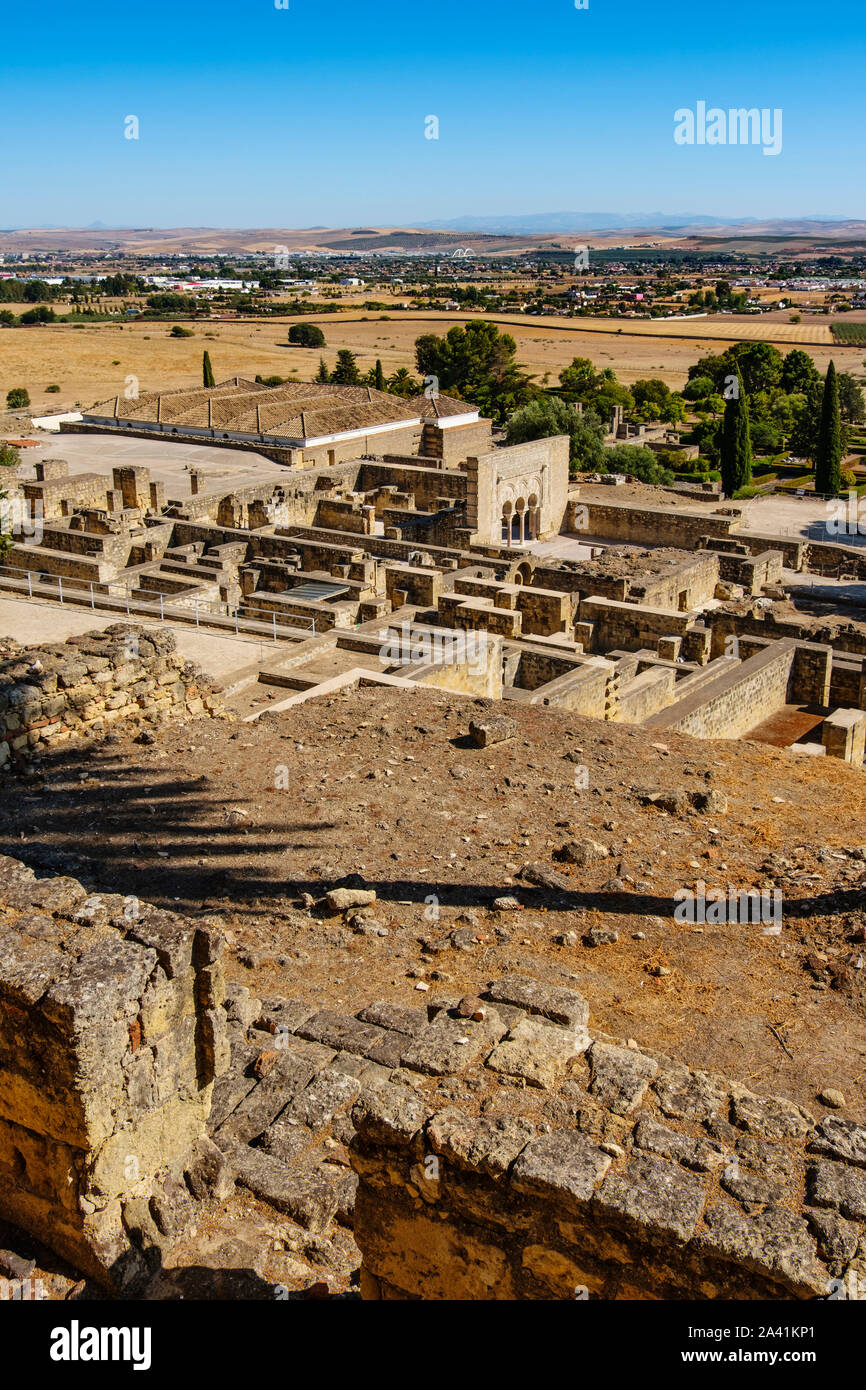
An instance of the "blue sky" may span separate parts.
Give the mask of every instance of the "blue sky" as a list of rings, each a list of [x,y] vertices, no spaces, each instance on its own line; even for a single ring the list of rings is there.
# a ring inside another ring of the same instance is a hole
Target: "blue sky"
[[[703,5],[687,0],[593,0],[580,12],[571,0],[366,0],[293,0],[281,11],[269,0],[157,0],[153,3],[46,3],[25,8],[4,0],[2,85],[0,226],[56,225],[289,227],[413,223],[468,214],[653,210],[761,217],[812,215],[866,217],[862,163],[866,126],[861,91],[866,45],[863,0],[729,0]],[[783,149],[777,158],[750,146],[678,146],[673,141],[674,111],[704,100],[709,106],[783,109]],[[139,117],[140,139],[124,139],[124,117]],[[424,139],[425,116],[439,117],[439,140]]]

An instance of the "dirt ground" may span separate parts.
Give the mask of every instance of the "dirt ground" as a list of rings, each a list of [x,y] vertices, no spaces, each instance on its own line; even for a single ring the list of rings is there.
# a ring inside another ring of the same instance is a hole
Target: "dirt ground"
[[[219,910],[230,934],[230,972],[263,998],[296,994],[319,1006],[356,1010],[377,997],[413,1005],[419,980],[450,994],[471,990],[509,969],[572,985],[587,995],[594,1027],[657,1048],[694,1066],[723,1071],[755,1089],[791,1096],[821,1114],[816,1095],[829,1086],[844,1092],[849,1118],[865,1119],[866,999],[863,967],[866,931],[866,799],[863,776],[839,761],[805,759],[750,743],[700,742],[676,735],[654,744],[647,732],[529,707],[514,707],[517,737],[480,751],[465,737],[478,702],[431,692],[362,691],[316,700],[250,724],[202,720],[162,730],[151,747],[118,735],[45,758],[34,781],[0,808],[0,848],[43,870],[74,874],[98,889],[128,892],[184,911]],[[779,888],[783,895],[783,930],[769,936],[760,924],[693,925],[674,921],[674,892],[702,880],[711,888]],[[376,889],[378,900],[367,926],[301,904],[351,874]],[[726,813],[672,813],[640,803],[641,788],[724,792]],[[525,884],[519,872],[528,861],[560,871],[574,882],[565,899]],[[557,861],[562,843],[589,837],[610,852],[586,869]],[[603,947],[583,944],[591,927],[613,928],[619,939]],[[492,908],[503,893],[519,899],[519,911]]]

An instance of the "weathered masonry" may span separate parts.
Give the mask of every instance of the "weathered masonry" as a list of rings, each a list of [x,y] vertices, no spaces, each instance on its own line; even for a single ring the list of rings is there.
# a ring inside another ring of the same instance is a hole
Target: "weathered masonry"
[[[222,937],[213,919],[183,917],[116,894],[94,894],[72,878],[38,878],[16,859],[0,858],[0,1213],[116,1292],[135,1292],[209,1205],[230,1199],[236,1184],[310,1231],[325,1231],[334,1220],[352,1227],[362,1255],[362,1292],[367,1299],[826,1298],[866,1271],[866,1126],[830,1115],[819,1122],[800,1106],[590,1029],[587,1001],[576,991],[514,973],[474,996],[435,999],[419,1008],[376,999],[352,1015],[290,997],[262,1001],[222,977]],[[448,1077],[460,1082],[461,1105],[448,1100]]]
[[[145,1268],[136,1234],[144,1224],[164,1222],[165,1207],[185,1171],[204,1185],[214,1163],[205,1134],[214,1081],[229,1065],[220,936],[203,921],[196,923],[117,894],[89,894],[74,878],[36,879],[31,869],[4,856],[0,860],[0,1216],[31,1232],[78,1268],[118,1291],[135,1283]]]
[[[457,1044],[463,1041],[464,1076],[474,1078],[473,1110],[450,1105],[431,1092],[394,1083],[368,1088],[356,1104],[353,1164],[360,1178],[355,1207],[355,1237],[363,1253],[362,1293],[373,1299],[807,1299],[828,1297],[866,1263],[866,1128],[831,1116],[817,1124],[808,1111],[782,1098],[757,1094],[719,1075],[692,1071],[669,1058],[586,1029],[588,1006],[578,993],[510,975],[477,999],[442,1008],[402,1061],[436,1076],[461,1066]]]
[[[172,718],[218,713],[222,706],[218,691],[200,671],[177,653],[174,636],[170,631],[115,624],[100,632],[70,637],[64,644],[13,648],[0,657],[0,767],[33,754],[56,749],[73,738],[106,732],[113,723],[156,725]]]

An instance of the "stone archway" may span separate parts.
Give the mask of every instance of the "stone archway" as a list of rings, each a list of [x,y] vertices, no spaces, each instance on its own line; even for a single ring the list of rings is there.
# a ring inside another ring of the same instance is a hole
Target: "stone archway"
[[[539,526],[539,510],[538,497],[536,493],[530,493],[528,500],[528,513],[529,535],[528,539],[534,541],[538,538]]]
[[[511,500],[505,500],[502,505],[502,512],[501,516],[502,528],[502,539],[510,549],[512,542],[513,508]]]

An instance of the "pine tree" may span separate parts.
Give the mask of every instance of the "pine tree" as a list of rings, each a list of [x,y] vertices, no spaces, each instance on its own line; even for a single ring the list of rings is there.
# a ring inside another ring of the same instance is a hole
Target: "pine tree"
[[[324,358],[320,358],[320,362],[315,380],[317,384],[328,384],[330,381],[330,375]]]
[[[752,480],[752,457],[748,405],[741,377],[737,371],[735,390],[726,404],[722,428],[721,455],[722,489],[725,495],[730,497]]]
[[[205,388],[211,388],[215,386],[215,380],[208,351],[206,349],[203,354],[203,384]]]
[[[386,387],[385,379],[383,370],[381,360],[377,359],[375,365],[374,390],[385,391]]]
[[[357,365],[355,354],[346,348],[338,351],[335,370],[331,377],[332,382],[343,385],[360,385],[360,375]]]
[[[826,376],[822,400],[820,423],[815,461],[815,493],[838,497],[841,487],[841,470],[842,446],[838,384],[835,366],[831,359]]]

